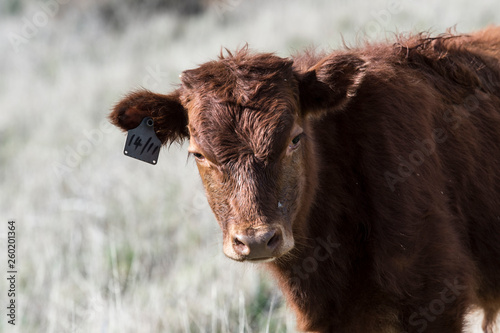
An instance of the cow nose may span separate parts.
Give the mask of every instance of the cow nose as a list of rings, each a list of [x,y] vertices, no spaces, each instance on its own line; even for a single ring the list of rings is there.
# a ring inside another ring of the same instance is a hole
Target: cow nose
[[[233,239],[233,247],[235,252],[246,260],[263,260],[272,258],[275,251],[280,245],[282,241],[282,238],[277,230],[265,230],[263,231],[248,231],[244,233],[236,234]]]

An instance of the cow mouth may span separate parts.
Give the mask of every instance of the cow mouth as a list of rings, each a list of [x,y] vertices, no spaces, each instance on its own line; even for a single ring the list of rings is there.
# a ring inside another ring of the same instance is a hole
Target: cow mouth
[[[263,258],[258,258],[246,259],[245,261],[258,264],[259,263],[268,263],[273,261],[277,258],[275,257],[261,257]]]

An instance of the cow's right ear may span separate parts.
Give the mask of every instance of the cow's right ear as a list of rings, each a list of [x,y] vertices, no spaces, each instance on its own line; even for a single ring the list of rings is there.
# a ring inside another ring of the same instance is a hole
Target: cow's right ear
[[[182,142],[182,140],[189,137],[187,112],[180,101],[180,94],[179,89],[168,95],[158,94],[145,90],[139,90],[128,95],[117,104],[109,116],[110,122],[126,131],[137,127],[145,117],[151,117],[154,122],[154,129],[160,141],[164,144],[175,142]]]
[[[365,61],[354,55],[348,54],[339,54],[325,57],[305,72],[296,74],[299,84],[299,92],[302,114],[315,114],[322,113],[329,110],[338,110],[343,108],[347,103],[351,99],[356,95],[358,89],[364,80],[366,65]]]

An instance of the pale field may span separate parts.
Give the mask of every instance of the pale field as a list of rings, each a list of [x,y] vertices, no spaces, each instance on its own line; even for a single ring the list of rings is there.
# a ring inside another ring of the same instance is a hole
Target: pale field
[[[95,9],[97,1],[67,0],[55,10],[55,17],[45,14],[39,1],[25,1],[24,11],[13,13],[13,0],[0,5],[0,160],[0,268],[0,332],[142,332],[295,332],[294,318],[270,276],[257,266],[232,262],[222,254],[220,230],[209,208],[193,160],[187,160],[186,145],[162,150],[158,165],[154,166],[123,156],[124,134],[108,125],[105,119],[111,107],[128,91],[142,87],[159,92],[169,92],[178,84],[180,72],[217,56],[222,46],[234,49],[248,43],[256,51],[272,51],[284,57],[312,45],[322,49],[342,48],[342,37],[351,46],[364,39],[372,41],[394,38],[395,32],[431,31],[439,34],[455,24],[459,32],[468,32],[500,21],[499,1],[488,0],[428,1],[402,0],[396,8],[387,1],[326,1],[273,0],[263,1],[222,0],[200,15],[183,16],[171,11],[153,11],[146,15],[136,15],[125,10],[118,1],[108,1],[120,14],[113,25],[99,18]],[[9,218],[17,223],[17,324],[14,328],[6,322],[6,231]],[[472,320],[471,332],[479,332],[477,318]],[[19,44],[12,40],[14,35],[25,38]]]

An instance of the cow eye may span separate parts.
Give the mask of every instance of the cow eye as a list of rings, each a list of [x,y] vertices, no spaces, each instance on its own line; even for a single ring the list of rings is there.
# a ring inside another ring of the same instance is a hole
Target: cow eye
[[[203,161],[205,158],[202,154],[195,152],[193,152],[192,155],[198,160]]]
[[[300,142],[302,134],[300,134],[296,136],[291,140],[291,143],[290,148],[295,149],[298,145]]]

